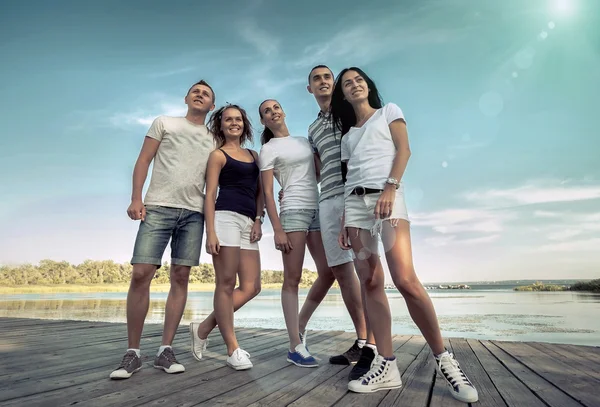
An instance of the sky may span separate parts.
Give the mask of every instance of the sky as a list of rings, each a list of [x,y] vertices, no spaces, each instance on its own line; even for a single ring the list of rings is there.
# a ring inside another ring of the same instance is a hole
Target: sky
[[[286,112],[288,125],[293,135],[304,136],[319,110],[314,98],[306,91],[307,75],[314,64],[328,64],[336,74],[346,66],[360,66],[376,83],[385,102],[397,103],[406,115],[412,154],[403,179],[411,224],[415,267],[422,282],[600,277],[600,136],[597,125],[600,84],[600,12],[596,0],[468,1],[464,0],[283,2],[277,1],[119,1],[86,2],[62,0],[55,2],[25,0],[0,4],[0,47],[1,63],[0,100],[0,264],[36,263],[42,259],[64,260],[77,264],[87,259],[129,262],[138,225],[127,217],[133,167],[148,127],[157,115],[185,115],[184,96],[190,85],[203,78],[215,88],[217,107],[227,102],[240,104],[251,114],[257,151],[262,128],[256,111],[261,100],[276,97]],[[267,220],[260,245],[262,269],[282,269],[281,254],[274,249],[272,228]],[[304,266],[314,270],[314,263],[308,254]],[[201,262],[212,261],[203,249]]]

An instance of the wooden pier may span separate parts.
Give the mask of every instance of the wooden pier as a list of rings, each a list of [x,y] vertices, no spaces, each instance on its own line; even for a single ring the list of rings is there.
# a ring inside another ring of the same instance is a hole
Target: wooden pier
[[[152,367],[152,360],[160,343],[162,325],[146,325],[141,346],[144,362],[144,368],[127,380],[113,381],[108,378],[109,373],[118,366],[126,348],[126,326],[121,323],[0,318],[0,406],[195,406],[292,406],[296,407],[345,406],[433,406],[440,407],[467,406],[451,398],[443,381],[435,375],[434,361],[423,337],[398,335],[394,337],[395,352],[404,385],[401,389],[364,395],[351,393],[347,390],[349,367],[329,365],[328,357],[349,347],[354,339],[352,333],[336,331],[308,331],[308,347],[321,365],[317,368],[298,368],[286,362],[288,339],[285,330],[257,329],[236,329],[241,347],[249,352],[254,366],[250,371],[236,372],[225,365],[225,347],[217,330],[211,334],[209,346],[205,359],[198,363],[189,352],[188,326],[180,326],[174,345],[177,358],[187,368],[184,374],[169,375]],[[600,406],[600,348],[596,347],[537,343],[523,343],[449,338],[447,343],[478,390],[480,400],[473,406],[550,407]]]

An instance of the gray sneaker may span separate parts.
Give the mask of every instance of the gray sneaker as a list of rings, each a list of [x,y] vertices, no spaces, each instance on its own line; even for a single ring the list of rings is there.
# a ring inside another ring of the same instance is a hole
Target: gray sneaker
[[[127,351],[117,369],[112,372],[109,377],[112,379],[126,379],[132,376],[136,372],[140,370],[142,366],[142,361],[140,357],[138,357],[135,351],[129,350],[131,351]]]
[[[177,361],[174,353],[172,347],[166,347],[160,355],[156,356],[154,362],[154,368],[161,369],[168,373],[181,373],[185,371],[184,366]]]

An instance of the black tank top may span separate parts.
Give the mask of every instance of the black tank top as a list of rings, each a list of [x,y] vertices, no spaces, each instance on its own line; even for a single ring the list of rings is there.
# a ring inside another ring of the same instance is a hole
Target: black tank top
[[[249,217],[254,220],[256,216],[256,204],[257,184],[260,171],[252,153],[253,161],[249,163],[240,161],[231,157],[224,151],[220,149],[226,157],[226,162],[220,173],[219,180],[219,191],[215,206],[215,210],[230,211],[238,213]]]

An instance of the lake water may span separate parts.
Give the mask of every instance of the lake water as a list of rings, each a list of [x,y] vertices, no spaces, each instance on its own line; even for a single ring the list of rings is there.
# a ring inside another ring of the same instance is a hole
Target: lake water
[[[516,292],[508,288],[483,287],[469,290],[434,290],[429,292],[435,306],[444,336],[521,341],[536,341],[600,346],[600,294],[569,292]],[[0,317],[8,317],[125,322],[126,293],[96,293],[70,294],[46,294],[6,295],[0,296]],[[235,314],[235,325],[241,327],[285,328],[281,306],[279,290],[266,290]],[[352,331],[353,327],[338,290],[332,289],[313,316],[308,327],[309,331],[327,329]],[[397,334],[420,334],[410,317],[402,297],[396,290],[387,290],[393,317],[393,332]],[[193,320],[201,320],[212,311],[213,292],[190,292],[182,323],[186,324]],[[166,293],[152,293],[147,323],[163,323]],[[304,300],[307,290],[301,290],[300,302]]]

